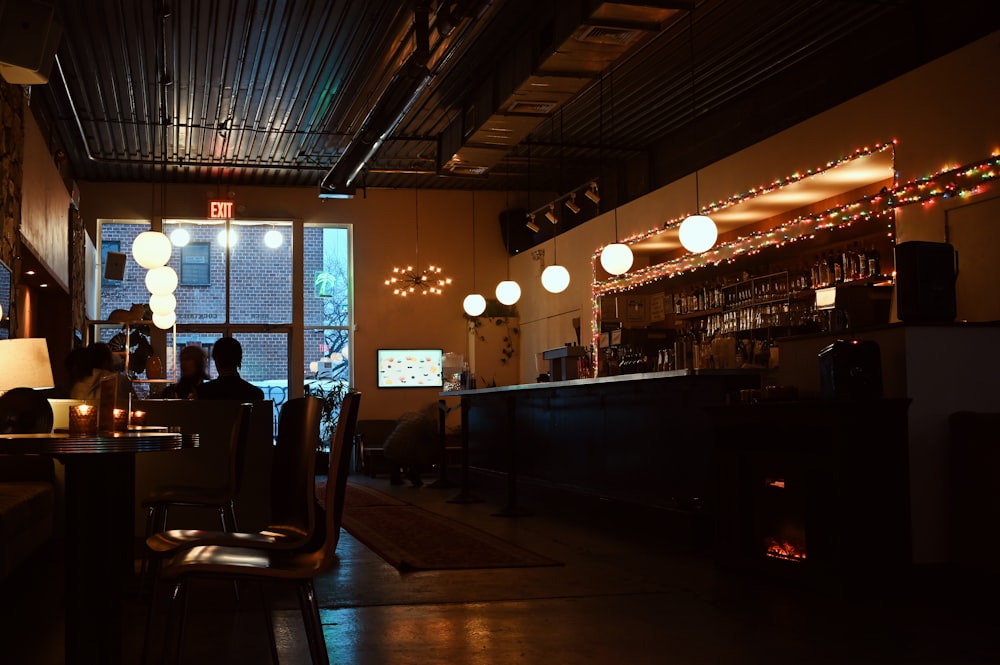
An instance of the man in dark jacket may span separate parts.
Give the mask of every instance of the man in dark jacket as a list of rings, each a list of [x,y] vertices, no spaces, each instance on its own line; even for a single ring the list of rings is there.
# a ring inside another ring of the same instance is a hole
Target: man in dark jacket
[[[212,356],[219,376],[215,379],[202,384],[197,388],[197,399],[218,399],[251,401],[264,399],[264,392],[259,388],[241,378],[239,372],[242,362],[242,347],[236,339],[229,337],[222,337],[213,345]]]

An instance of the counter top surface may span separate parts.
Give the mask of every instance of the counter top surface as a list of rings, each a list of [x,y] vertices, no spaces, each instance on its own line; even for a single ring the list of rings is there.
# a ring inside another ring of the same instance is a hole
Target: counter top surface
[[[592,378],[584,378],[559,381],[541,382],[465,390],[440,392],[440,397],[459,397],[536,390],[547,390],[571,387],[592,387],[611,384],[619,384],[650,380],[707,376],[736,376],[759,375],[766,370],[762,368],[753,368],[749,369],[706,369],[658,371]]]

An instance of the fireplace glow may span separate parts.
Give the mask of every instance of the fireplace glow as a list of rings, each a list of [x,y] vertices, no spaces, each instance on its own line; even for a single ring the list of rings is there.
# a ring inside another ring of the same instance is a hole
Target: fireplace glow
[[[806,560],[806,550],[804,546],[791,543],[787,541],[769,537],[764,539],[767,546],[766,556],[782,560],[800,562]]]

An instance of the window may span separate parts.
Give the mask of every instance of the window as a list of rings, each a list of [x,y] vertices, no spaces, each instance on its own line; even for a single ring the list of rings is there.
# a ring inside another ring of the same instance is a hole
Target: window
[[[210,242],[189,242],[188,244],[180,248],[180,269],[179,282],[181,286],[209,286],[211,282],[211,263]]]
[[[329,390],[334,383],[351,384],[351,350],[352,297],[351,278],[353,273],[351,261],[349,229],[345,227],[311,226],[304,228],[304,269],[303,274],[304,320],[303,343],[306,382],[310,389]]]
[[[194,343],[207,349],[222,335],[231,335],[240,341],[245,352],[241,374],[275,400],[276,413],[289,395],[298,393],[288,388],[290,378],[298,385],[329,387],[329,382],[351,383],[352,273],[349,226],[312,224],[298,229],[289,221],[199,220],[164,220],[164,231],[168,236],[181,225],[189,233],[188,245],[174,248],[168,263],[179,274],[176,292],[176,341],[168,336],[164,364],[168,381],[173,379],[175,349]],[[144,280],[146,271],[134,264],[130,255],[124,281],[101,281],[100,316],[105,320],[113,309],[129,309],[133,303],[149,303]],[[99,220],[99,235],[102,251],[130,248],[136,235],[149,229],[148,222]],[[94,338],[106,340],[121,331],[120,323],[95,325]],[[294,346],[302,345],[304,367],[288,367]],[[303,283],[293,288],[294,261],[301,256]],[[302,288],[303,313],[297,321],[292,302]],[[139,376],[131,378],[151,385],[152,395],[163,386]],[[298,239],[297,231],[302,233],[302,251],[292,251]],[[291,333],[302,329],[302,338]]]

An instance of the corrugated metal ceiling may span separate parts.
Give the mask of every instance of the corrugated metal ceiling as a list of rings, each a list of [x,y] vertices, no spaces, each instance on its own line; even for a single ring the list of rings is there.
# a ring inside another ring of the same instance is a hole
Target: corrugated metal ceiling
[[[999,3],[983,0],[957,0],[946,6],[919,0],[713,0],[636,3],[678,9],[653,38],[597,76],[573,98],[540,118],[535,129],[484,177],[453,177],[440,173],[439,139],[450,123],[465,112],[482,81],[505,74],[519,57],[537,60],[551,29],[570,13],[586,16],[607,3],[594,1],[514,0],[409,3],[386,0],[299,0],[134,2],[130,0],[57,0],[56,13],[64,32],[47,85],[32,87],[32,103],[68,157],[74,179],[104,181],[179,181],[255,185],[318,186],[345,155],[354,160],[362,131],[406,61],[420,45],[420,16],[426,11],[427,78],[358,174],[360,187],[392,187],[567,190],[596,175],[608,179],[638,167],[645,175],[620,194],[624,199],[663,184],[707,162],[764,137],[1000,27]],[[520,53],[526,42],[536,52]]]

